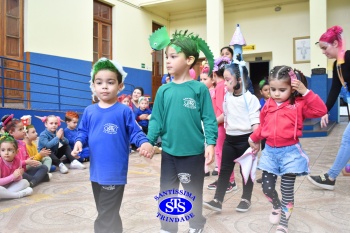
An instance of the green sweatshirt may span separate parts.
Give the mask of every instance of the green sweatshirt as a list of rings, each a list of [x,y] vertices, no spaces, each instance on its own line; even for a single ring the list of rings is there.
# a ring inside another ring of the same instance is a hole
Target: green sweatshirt
[[[160,135],[162,142],[162,149],[167,153],[176,156],[182,156],[197,155],[204,152],[204,143],[215,146],[217,137],[217,123],[212,104],[211,98],[208,89],[203,83],[194,80],[178,84],[172,82],[162,86],[158,89],[154,103],[148,130],[148,140],[154,145]],[[204,132],[201,123],[203,120]]]

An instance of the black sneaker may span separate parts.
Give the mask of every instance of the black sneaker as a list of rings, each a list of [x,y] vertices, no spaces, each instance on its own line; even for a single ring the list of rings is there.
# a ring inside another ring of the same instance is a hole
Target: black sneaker
[[[207,174],[206,172],[204,176],[207,177],[205,176],[210,176],[210,172],[207,172]]]
[[[216,190],[218,181],[217,179],[216,181],[208,185],[207,188],[210,190]]]
[[[203,231],[204,233],[203,228],[202,229],[198,229],[190,228],[188,232],[189,233],[203,233]]]
[[[316,176],[309,176],[307,177],[310,182],[316,186],[325,189],[330,190],[334,190],[335,181],[336,180],[332,181],[329,179],[329,175],[327,173]]]
[[[262,183],[262,178],[260,178],[255,181],[258,183]]]
[[[209,209],[215,211],[221,212],[222,208],[222,203],[218,201],[215,199],[211,200],[213,201],[207,202],[203,202],[203,207],[207,209]]]
[[[233,191],[236,191],[238,188],[234,180],[232,183],[230,181],[227,188],[226,193],[229,193]]]
[[[249,201],[245,199],[241,199],[241,201],[237,207],[236,206],[236,211],[241,212],[246,212],[250,209],[251,205],[250,201]]]
[[[212,173],[213,176],[217,176],[218,175],[218,171],[217,170],[213,170]]]

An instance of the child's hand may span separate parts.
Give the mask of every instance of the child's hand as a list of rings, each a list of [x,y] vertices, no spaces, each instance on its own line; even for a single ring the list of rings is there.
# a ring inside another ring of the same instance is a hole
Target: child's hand
[[[50,155],[51,154],[51,150],[49,149],[44,148],[38,153],[43,157],[45,157]]]
[[[39,161],[35,160],[32,159],[34,158],[31,158],[25,161],[27,165],[34,167],[36,167],[40,165],[41,163]]]
[[[257,154],[259,152],[260,148],[260,141],[259,143],[253,142],[250,140],[248,140],[249,144],[252,149],[252,153],[255,154]]]
[[[139,153],[140,156],[144,156],[144,157],[152,159],[151,158],[153,157],[154,153],[154,148],[150,143],[146,142],[147,143],[143,143],[140,148],[137,149]]]
[[[147,120],[148,114],[141,114],[139,117],[140,120]]]
[[[79,141],[77,141],[74,146],[73,151],[72,149],[71,155],[76,158],[77,158],[81,157],[78,155],[82,150],[83,146],[81,142]]]
[[[13,173],[13,174],[15,178],[15,180],[22,176],[24,172],[24,169],[23,168],[20,168],[16,169]]]
[[[208,165],[209,165],[214,162],[214,156],[215,152],[214,145],[208,145],[205,149],[205,164]]]
[[[306,93],[307,89],[303,83],[299,80],[293,80],[291,83],[292,89],[298,92],[302,95],[304,95]]]
[[[63,128],[61,128],[56,132],[56,136],[60,139],[62,139],[64,134]]]

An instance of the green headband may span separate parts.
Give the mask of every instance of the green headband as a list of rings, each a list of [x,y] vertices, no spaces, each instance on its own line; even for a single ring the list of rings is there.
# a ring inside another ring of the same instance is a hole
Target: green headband
[[[122,83],[123,83],[127,74],[123,69],[123,67],[117,62],[112,60],[108,60],[107,58],[102,57],[95,63],[92,69],[90,74],[91,76],[91,82],[94,82],[94,79],[97,72],[101,70],[109,70],[113,72],[117,73],[119,72],[122,76]]]
[[[207,60],[210,67],[210,71],[209,76],[214,66],[214,56],[206,42],[202,39],[192,33],[187,34],[188,31],[186,29],[182,34],[182,31],[177,32],[176,30],[171,40],[166,29],[166,27],[162,27],[154,32],[149,38],[150,47],[154,50],[161,50],[168,46],[172,46],[176,51],[177,53],[182,52],[188,57],[191,56],[199,56],[199,51],[202,51],[206,57]]]

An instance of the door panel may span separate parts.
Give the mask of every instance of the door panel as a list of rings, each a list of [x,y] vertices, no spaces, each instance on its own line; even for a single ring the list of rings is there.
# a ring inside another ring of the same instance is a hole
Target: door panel
[[[0,52],[0,56],[2,56],[18,60],[23,60],[23,0],[0,0],[0,46],[2,45]],[[23,84],[23,63],[18,62],[4,59],[5,94],[5,98],[14,98],[18,100],[5,99],[5,102],[23,102],[24,85]]]

